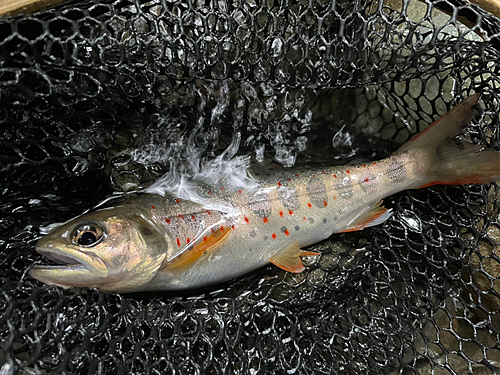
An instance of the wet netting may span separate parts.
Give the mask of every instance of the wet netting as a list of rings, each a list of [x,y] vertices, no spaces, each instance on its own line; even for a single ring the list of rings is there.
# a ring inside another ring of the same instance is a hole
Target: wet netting
[[[472,3],[455,1],[356,1],[96,0],[67,3],[35,14],[0,19],[0,374],[398,374],[493,374],[500,370],[500,250],[499,193],[497,185],[441,186],[403,192],[386,199],[385,205],[395,212],[385,224],[362,231],[340,234],[309,248],[322,256],[305,261],[306,271],[295,275],[270,266],[228,283],[182,294],[152,293],[118,295],[87,288],[66,290],[38,283],[26,273],[33,263],[44,262],[33,246],[50,223],[63,222],[91,208],[111,193],[145,187],[172,168],[182,167],[186,174],[198,162],[250,155],[255,165],[270,164],[286,168],[301,165],[330,165],[385,157],[463,98],[477,91],[482,93],[473,118],[461,137],[500,151],[500,67],[499,20]]]

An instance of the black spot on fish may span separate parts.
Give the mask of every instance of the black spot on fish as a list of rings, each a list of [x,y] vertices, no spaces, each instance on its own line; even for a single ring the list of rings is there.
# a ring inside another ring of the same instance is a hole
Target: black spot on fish
[[[395,160],[397,161],[392,161],[389,165],[386,171],[387,174],[392,181],[399,181],[397,182],[404,180],[407,174],[407,171],[405,166],[402,162]]]
[[[323,218],[323,223],[326,223],[327,221],[327,219],[325,218]]]
[[[324,184],[319,177],[313,177],[307,182],[306,188],[310,201],[316,206],[320,208],[326,207],[324,202],[328,202],[328,199],[325,185]]]
[[[248,200],[248,204],[251,210],[257,215],[262,218],[271,216],[272,208],[271,200],[267,194],[261,191],[258,191],[252,195]]]
[[[264,236],[264,240],[267,240],[268,238],[268,236]]]
[[[254,231],[252,231],[249,233],[251,237],[255,237],[256,236],[256,232]]]
[[[309,222],[312,224],[313,224],[315,220],[313,219],[315,218],[309,218]]]
[[[284,226],[280,228],[282,229],[281,230],[283,233],[286,232],[287,228]]]
[[[345,199],[347,199],[351,198],[354,194],[352,182],[350,178],[350,177],[345,174],[339,174],[334,183],[334,189],[337,191],[338,195]]]
[[[299,226],[295,226],[295,230],[297,231],[301,228]]]

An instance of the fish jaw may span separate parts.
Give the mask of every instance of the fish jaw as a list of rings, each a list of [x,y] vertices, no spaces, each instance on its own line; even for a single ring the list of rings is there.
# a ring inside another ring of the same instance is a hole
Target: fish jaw
[[[63,251],[52,247],[37,246],[35,249],[38,253],[53,261],[61,265],[34,265],[29,272],[30,276],[45,283],[56,285],[66,288],[77,286],[88,286],[108,276],[108,269],[102,259],[95,255],[86,253],[75,249],[67,249]]]

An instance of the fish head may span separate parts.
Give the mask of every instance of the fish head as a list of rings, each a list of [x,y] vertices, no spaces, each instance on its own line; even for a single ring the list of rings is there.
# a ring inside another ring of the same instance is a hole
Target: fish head
[[[73,287],[96,287],[103,291],[122,292],[131,292],[138,291],[154,277],[167,253],[168,243],[160,228],[150,219],[146,212],[141,212],[135,207],[121,206],[97,211],[83,215],[65,224],[43,237],[37,242],[35,250],[59,265],[35,265],[30,270],[31,276],[45,283],[56,285],[66,288]]]

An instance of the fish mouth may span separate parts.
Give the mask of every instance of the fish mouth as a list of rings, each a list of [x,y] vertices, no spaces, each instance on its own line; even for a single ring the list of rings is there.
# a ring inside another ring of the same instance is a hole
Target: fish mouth
[[[102,259],[95,255],[86,253],[75,249],[67,249],[63,250],[54,248],[36,246],[35,250],[49,260],[58,264],[55,265],[35,264],[29,271],[30,276],[45,283],[56,285],[67,288],[75,286],[87,286],[107,276],[108,272],[107,268]]]

